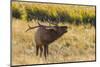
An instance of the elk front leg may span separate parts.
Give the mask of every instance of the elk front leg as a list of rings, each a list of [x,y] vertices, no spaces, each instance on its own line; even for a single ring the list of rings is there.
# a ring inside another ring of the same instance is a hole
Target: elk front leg
[[[36,44],[36,56],[38,56],[39,48],[38,44],[37,46]]]
[[[48,51],[49,53],[48,49],[48,45],[46,45],[46,52],[48,56]]]
[[[44,53],[45,59],[47,55],[46,54],[47,50],[46,49],[46,45],[44,45]]]
[[[42,56],[43,50],[42,45],[40,48],[40,58]]]

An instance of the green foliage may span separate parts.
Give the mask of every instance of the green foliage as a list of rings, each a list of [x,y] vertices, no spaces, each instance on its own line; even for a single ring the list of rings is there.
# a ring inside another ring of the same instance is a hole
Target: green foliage
[[[14,3],[12,7],[12,16],[16,18],[21,18],[21,13],[19,9],[18,10],[19,6],[16,2],[16,4]]]
[[[91,6],[83,6],[71,5],[67,5],[53,4],[49,4],[33,3],[17,2],[12,2],[12,7],[13,17],[20,19],[28,20],[29,21],[33,19],[37,19],[41,21],[49,21],[47,20],[52,21],[57,21],[55,22],[59,21],[62,22],[66,22],[78,24],[81,24],[86,23],[84,24],[91,23],[95,23],[96,18],[95,17],[95,7]]]

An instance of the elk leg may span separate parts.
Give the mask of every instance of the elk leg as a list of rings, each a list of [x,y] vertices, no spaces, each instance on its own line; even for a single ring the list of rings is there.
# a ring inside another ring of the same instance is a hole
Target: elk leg
[[[40,50],[40,58],[42,55],[43,49],[41,45]]]
[[[36,45],[36,56],[38,56],[39,48],[40,47]]]
[[[44,55],[46,59],[46,45],[44,45]]]
[[[48,45],[46,45],[46,52],[48,56]]]

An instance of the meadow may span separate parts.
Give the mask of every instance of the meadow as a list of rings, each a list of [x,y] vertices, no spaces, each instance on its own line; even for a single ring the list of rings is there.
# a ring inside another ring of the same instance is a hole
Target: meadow
[[[12,65],[18,65],[35,64],[39,64],[54,63],[69,62],[86,61],[94,61],[96,57],[95,56],[96,50],[95,52],[96,44],[96,32],[95,25],[92,25],[93,23],[95,24],[95,7],[89,6],[80,6],[66,5],[46,4],[34,3],[16,2],[12,2]],[[27,32],[25,32],[28,27],[28,23],[31,26],[35,26],[39,25],[36,23],[39,22],[44,25],[48,25],[49,21],[56,22],[58,21],[58,17],[60,17],[59,22],[59,26],[68,26],[68,32],[66,33],[61,37],[60,38],[49,45],[49,54],[46,60],[44,56],[40,57],[41,56],[36,56],[36,50],[35,46],[34,35],[37,29],[31,30]],[[43,18],[46,16],[48,18]],[[79,23],[78,25],[76,24]],[[28,9],[28,13],[27,11]],[[31,18],[30,16],[31,14]],[[83,14],[84,13],[86,14]]]
[[[27,23],[27,21],[17,20],[19,19],[13,19],[12,28],[12,63],[13,65],[28,64],[37,64],[52,63],[67,62],[84,61],[91,61],[95,60],[95,27],[91,26],[90,24],[86,25],[74,26],[76,25],[68,24],[63,24],[69,26],[68,31],[67,33],[66,33],[60,38],[54,42],[50,44],[49,49],[49,54],[46,60],[45,60],[44,56],[40,57],[41,56],[36,56],[35,45],[34,38],[34,34],[36,30],[37,29],[32,30],[28,32],[26,32],[24,31],[28,28],[28,24],[32,25],[30,26],[35,26],[38,24],[34,23]],[[47,23],[43,23],[41,24],[45,24]]]

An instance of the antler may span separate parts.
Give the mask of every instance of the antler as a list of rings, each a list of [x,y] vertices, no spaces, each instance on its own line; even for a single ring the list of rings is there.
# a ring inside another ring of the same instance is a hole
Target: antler
[[[26,31],[26,32],[32,29],[39,27],[39,26],[32,27],[29,25],[27,26],[29,27]]]
[[[38,27],[42,27],[46,29],[54,29],[56,32],[56,27],[59,27],[57,25],[55,26],[48,26],[42,25],[38,22],[37,21],[38,25],[39,26],[31,27],[28,23],[28,27],[29,27],[26,31],[26,32],[30,30]]]
[[[39,26],[43,26],[38,22],[37,22]]]

